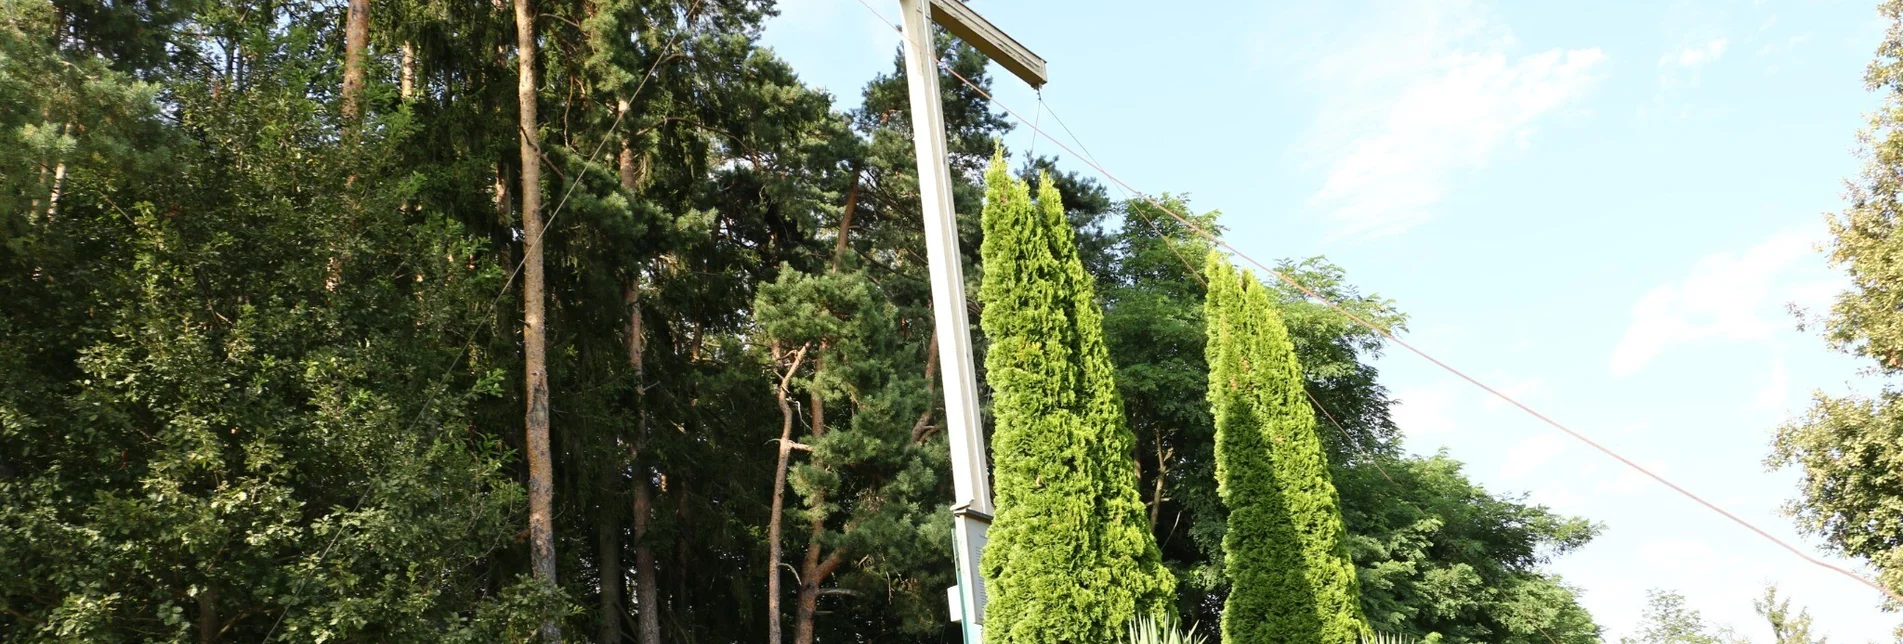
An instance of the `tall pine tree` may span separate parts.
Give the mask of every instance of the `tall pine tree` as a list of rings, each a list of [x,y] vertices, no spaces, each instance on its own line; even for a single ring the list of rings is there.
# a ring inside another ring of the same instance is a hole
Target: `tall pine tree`
[[[999,154],[988,169],[983,225],[982,325],[990,345],[985,359],[995,418],[993,453],[997,508],[982,566],[988,590],[987,637],[991,643],[1091,643],[1120,641],[1130,620],[1138,615],[1172,615],[1173,576],[1164,568],[1146,519],[1132,455],[1135,439],[1125,424],[1102,331],[1102,316],[1055,186],[1043,179],[1034,205],[1027,184],[1009,175]]]
[[[1243,644],[1285,641],[1351,643],[1366,629],[1353,565],[1345,547],[1346,534],[1328,464],[1304,390],[1303,375],[1289,333],[1264,286],[1236,270],[1217,252],[1211,252],[1206,266],[1210,290],[1205,303],[1210,371],[1209,397],[1216,426],[1216,467],[1220,496],[1230,513],[1223,544],[1231,589],[1222,618],[1224,641]]]

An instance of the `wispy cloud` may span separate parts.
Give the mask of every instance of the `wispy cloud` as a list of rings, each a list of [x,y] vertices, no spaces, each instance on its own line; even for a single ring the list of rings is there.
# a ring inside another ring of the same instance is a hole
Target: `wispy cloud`
[[[1725,37],[1711,39],[1701,44],[1685,46],[1674,52],[1668,53],[1659,60],[1659,67],[1696,68],[1715,62],[1723,57],[1727,49],[1728,41]]]
[[[1754,395],[1753,402],[1756,409],[1764,412],[1782,415],[1790,413],[1790,381],[1784,349],[1780,348],[1776,353],[1765,383]]]
[[[1507,450],[1506,463],[1501,472],[1501,478],[1508,480],[1518,479],[1541,469],[1567,449],[1569,439],[1552,432],[1542,432],[1525,439]]]
[[[1452,415],[1454,399],[1458,393],[1457,383],[1450,381],[1438,381],[1427,386],[1404,387],[1395,393],[1397,403],[1391,413],[1397,427],[1412,437],[1425,437],[1452,431],[1456,425]]]
[[[1806,258],[1813,258],[1820,230],[1808,228],[1788,230],[1742,252],[1719,252],[1702,257],[1685,277],[1656,286],[1641,297],[1632,310],[1632,321],[1613,350],[1610,362],[1611,373],[1624,376],[1635,373],[1657,356],[1676,347],[1704,341],[1770,341],[1774,332],[1792,326],[1783,309],[1792,300],[1830,291],[1811,283],[1794,283],[1787,273]]]
[[[1430,220],[1460,172],[1486,166],[1505,146],[1526,146],[1540,121],[1584,96],[1601,76],[1606,56],[1599,48],[1549,49],[1523,54],[1510,28],[1482,4],[1460,0],[1403,0],[1379,3],[1364,15],[1385,16],[1371,24],[1357,17],[1349,28],[1297,36],[1303,47],[1263,47],[1275,66],[1297,66],[1305,71],[1299,82],[1318,97],[1319,114],[1307,132],[1303,153],[1323,174],[1322,185],[1309,197],[1309,203],[1325,212],[1339,236],[1375,236],[1398,233]]]

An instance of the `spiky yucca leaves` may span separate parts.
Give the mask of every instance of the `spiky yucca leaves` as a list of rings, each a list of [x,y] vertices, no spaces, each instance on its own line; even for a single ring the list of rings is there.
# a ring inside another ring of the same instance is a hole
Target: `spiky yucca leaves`
[[[1131,456],[1135,438],[1126,426],[1105,344],[1092,281],[1080,261],[1060,199],[1050,181],[1042,181],[1037,202],[1031,201],[1027,185],[1008,174],[1000,153],[987,171],[987,198],[983,213],[982,325],[989,342],[986,364],[995,418],[993,452],[997,510],[982,565],[989,595],[986,637],[993,644],[1106,644],[1122,640],[1133,617],[1172,617],[1173,576],[1164,568],[1137,490],[1138,477]]]
[[[1417,644],[1420,640],[1396,634],[1370,631],[1360,636],[1359,640],[1359,644]]]
[[[1145,616],[1132,621],[1129,628],[1129,644],[1204,644],[1208,638],[1192,626],[1185,628],[1173,619],[1156,619]]]

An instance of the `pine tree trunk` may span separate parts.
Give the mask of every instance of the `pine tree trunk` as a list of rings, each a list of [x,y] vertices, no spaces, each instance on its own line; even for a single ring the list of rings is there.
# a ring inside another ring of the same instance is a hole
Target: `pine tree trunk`
[[[406,102],[414,98],[415,90],[416,67],[417,63],[414,44],[406,41],[400,47],[399,97]]]
[[[688,512],[688,502],[691,497],[690,490],[691,479],[683,475],[672,478],[676,491],[676,519],[678,526],[675,532],[675,546],[676,566],[674,572],[674,597],[672,603],[675,623],[678,630],[682,630],[682,639],[689,642],[694,641],[693,632],[696,621],[693,601],[690,595],[688,580],[692,556],[690,542],[694,535],[693,515]]]
[[[642,470],[634,483],[634,538],[636,542],[636,598],[638,605],[638,636],[641,644],[660,644],[660,612],[656,574],[656,558],[652,547],[647,541],[652,504],[646,472]]]
[[[340,93],[344,141],[353,146],[360,141],[363,94],[369,23],[369,0],[348,0],[345,30],[345,54],[342,83]],[[341,286],[345,259],[342,253],[331,255],[326,263],[326,291],[334,291]],[[354,229],[356,201],[347,195],[347,226]],[[347,177],[346,186],[356,186],[358,177],[354,171]]]
[[[861,170],[855,166],[852,172],[853,180],[842,209],[841,217],[835,242],[834,255],[831,266],[831,271],[836,274],[841,268],[845,254],[849,249],[849,234],[859,198],[861,183]]]
[[[353,127],[362,115],[362,97],[365,80],[365,61],[367,46],[369,22],[369,0],[348,0],[345,34],[345,58],[340,96],[342,103],[341,110],[347,127]]]
[[[521,166],[521,207],[524,241],[523,280],[524,317],[523,338],[526,379],[526,450],[529,468],[529,521],[532,568],[535,579],[554,587],[557,583],[552,520],[552,467],[549,438],[549,392],[547,375],[543,252],[545,231],[540,208],[541,194],[537,105],[536,34],[530,0],[513,0],[517,39],[519,126]],[[560,626],[552,620],[543,623],[540,630],[544,642],[560,642]]]
[[[598,530],[599,606],[599,629],[597,639],[598,644],[615,644],[621,641],[621,624],[624,614],[622,596],[625,580],[620,558],[621,547],[618,517],[614,503],[601,503],[596,518]],[[618,467],[603,465],[598,473],[597,490],[606,499],[612,500],[619,473]]]
[[[624,299],[628,308],[629,322],[627,333],[628,359],[635,372],[636,399],[638,422],[633,461],[635,474],[633,478],[633,536],[636,552],[635,590],[639,644],[660,644],[659,606],[656,561],[653,549],[647,538],[652,512],[649,471],[641,459],[647,445],[650,419],[646,394],[648,386],[645,377],[645,327],[640,304],[640,281],[636,276],[626,288]],[[633,142],[623,135],[618,156],[618,174],[621,187],[632,195],[638,188],[635,169]],[[617,101],[617,117],[624,117],[631,105],[627,99]]]
[[[54,171],[51,190],[48,199],[48,206],[45,219],[51,222],[57,215],[57,211],[63,190],[63,182],[67,173],[67,164],[63,159],[57,163]]]
[[[210,588],[205,588],[199,592],[197,597],[198,609],[198,627],[200,644],[215,644],[219,641],[222,629],[217,613],[217,601],[216,592]]]
[[[823,521],[815,521],[812,526],[812,539],[809,543],[805,564],[802,568],[802,581],[799,591],[796,609],[797,622],[795,644],[813,644],[815,637],[815,619],[817,612],[817,601],[823,580],[827,579],[844,561],[845,551],[836,549],[822,561],[818,556],[820,549],[818,538],[823,528]]]
[[[1160,515],[1161,505],[1164,500],[1164,495],[1168,466],[1168,455],[1164,449],[1161,429],[1152,427],[1152,432],[1157,466],[1154,474],[1152,494],[1149,503],[1148,519],[1150,531],[1154,534]],[[1139,472],[1142,467],[1139,461]]]
[[[780,380],[776,393],[777,402],[782,414],[782,430],[778,446],[778,455],[768,527],[769,565],[767,605],[769,644],[782,644],[782,636],[780,614],[782,542],[781,538],[784,506],[784,494],[792,445],[792,430],[794,422],[794,412],[788,399],[790,381],[802,363],[808,347],[803,345],[793,356],[790,365]],[[775,352],[783,355],[776,346]]]
[[[624,135],[621,139],[621,145],[618,156],[618,173],[621,187],[631,193],[635,192],[637,188],[637,179],[635,169],[635,159],[632,140]],[[620,99],[617,103],[617,118],[624,119],[631,106],[628,99]]]

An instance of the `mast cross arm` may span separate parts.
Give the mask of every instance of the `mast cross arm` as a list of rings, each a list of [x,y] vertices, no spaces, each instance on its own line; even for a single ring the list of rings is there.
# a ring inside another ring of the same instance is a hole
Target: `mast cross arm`
[[[1047,82],[1045,61],[958,0],[929,0],[932,20],[960,39],[976,48],[1034,88],[1039,88]]]

